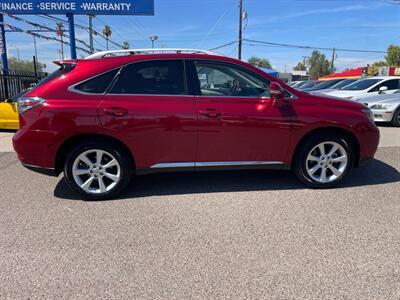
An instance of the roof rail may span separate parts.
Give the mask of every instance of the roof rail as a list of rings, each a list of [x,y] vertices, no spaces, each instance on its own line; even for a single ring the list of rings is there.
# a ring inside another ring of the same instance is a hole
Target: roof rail
[[[115,50],[103,51],[97,52],[86,57],[85,59],[96,59],[113,56],[126,55],[152,54],[157,53],[178,53],[201,54],[216,55],[220,56],[221,54],[212,51],[199,49],[172,48],[151,48],[147,49],[131,49]]]

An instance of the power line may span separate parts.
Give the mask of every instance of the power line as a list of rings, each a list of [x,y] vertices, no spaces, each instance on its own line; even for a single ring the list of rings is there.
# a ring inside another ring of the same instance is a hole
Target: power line
[[[17,32],[22,32],[30,35],[35,37],[47,40],[51,40],[59,42],[66,45],[70,45],[70,43],[57,38],[51,37],[33,32],[29,30],[22,29],[13,25],[8,24],[4,24],[12,31]],[[87,53],[90,54],[90,53],[91,52],[86,49],[80,47],[76,47],[77,49]]]
[[[235,0],[233,0],[231,4],[232,5],[229,5],[227,9],[222,13],[215,23],[210,29],[207,33],[200,41],[198,45],[199,48],[203,43],[210,35],[216,28],[225,16],[233,9]]]
[[[57,21],[65,23],[63,24],[68,24],[68,22],[60,18],[48,15],[39,15],[39,17],[40,17],[52,20],[53,21]],[[75,24],[75,27],[82,29],[89,32],[89,28],[88,27],[77,24]],[[103,34],[93,29],[92,31],[94,34],[99,36],[105,39],[107,39]],[[122,48],[122,45],[117,43],[112,40],[108,39],[109,42],[120,48]]]
[[[388,51],[374,50],[352,49],[338,48],[334,47],[330,48],[326,47],[320,47],[301,45],[288,44],[271,42],[263,41],[248,39],[244,39],[242,40],[248,42],[247,45],[252,46],[258,46],[260,45],[255,45],[250,43],[255,43],[260,44],[266,46],[285,47],[290,48],[311,49],[327,51],[333,51],[335,48],[335,51],[347,52],[368,53],[373,53],[386,54],[387,52]]]
[[[43,29],[49,32],[56,32],[56,30],[47,26],[32,22],[27,20],[20,17],[15,16],[11,14],[4,14],[7,16],[19,22],[23,22],[30,25],[34,27]],[[85,41],[76,38],[75,40],[79,43],[80,43],[86,47],[90,48],[90,44],[89,46]],[[69,38],[69,35],[64,33],[65,38]]]
[[[238,42],[236,41],[232,41],[234,42],[227,43],[220,46],[219,46],[209,49],[210,51],[214,51],[219,49],[227,47],[236,43]]]

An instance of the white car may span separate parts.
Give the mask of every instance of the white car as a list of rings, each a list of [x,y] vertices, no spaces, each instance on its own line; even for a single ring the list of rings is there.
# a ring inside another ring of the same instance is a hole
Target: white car
[[[326,93],[326,95],[353,100],[357,100],[363,98],[374,96],[381,94],[391,94],[400,89],[400,76],[387,76],[385,77],[375,77],[367,78],[359,80],[354,83],[344,87],[342,89]]]
[[[360,99],[357,101],[369,107],[372,112],[374,116],[374,120],[377,122],[390,122],[393,126],[400,127],[400,90],[399,90],[391,94],[385,94],[366,98]]]
[[[346,79],[337,83],[331,87],[327,89],[313,91],[309,93],[313,94],[322,94],[322,95],[335,91],[340,90],[345,87],[361,79],[357,78],[354,78],[356,79]]]

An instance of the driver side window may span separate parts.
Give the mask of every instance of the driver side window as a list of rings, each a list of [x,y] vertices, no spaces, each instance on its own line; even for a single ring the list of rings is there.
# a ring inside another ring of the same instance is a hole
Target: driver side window
[[[379,91],[379,90],[382,86],[386,86],[388,89],[389,90],[395,90],[400,88],[400,80],[396,79],[391,79],[393,80],[389,80],[385,81],[369,91],[370,92],[375,92]]]
[[[200,86],[201,95],[206,96],[217,96],[240,97],[269,97],[269,85],[270,83],[268,79],[263,80],[236,67],[224,64],[220,64],[196,62],[196,69]]]

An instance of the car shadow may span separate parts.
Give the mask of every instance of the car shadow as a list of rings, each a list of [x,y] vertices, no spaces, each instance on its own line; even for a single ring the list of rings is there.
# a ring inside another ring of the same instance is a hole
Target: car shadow
[[[3,133],[16,133],[17,131],[18,130],[4,129],[0,129],[0,132]]]
[[[171,173],[154,174],[136,177],[135,182],[125,191],[113,200],[170,195],[197,194],[223,192],[246,192],[255,191],[286,190],[307,189],[304,185],[298,181],[290,171],[216,171],[213,172]],[[379,160],[373,160],[367,165],[353,170],[351,174],[337,188],[359,187],[363,186],[400,182],[400,173],[393,167]],[[63,178],[58,183],[54,192],[55,197],[68,200],[81,200],[80,196],[69,189]]]
[[[388,128],[392,128],[395,127],[391,125],[390,122],[375,122],[378,127]]]

